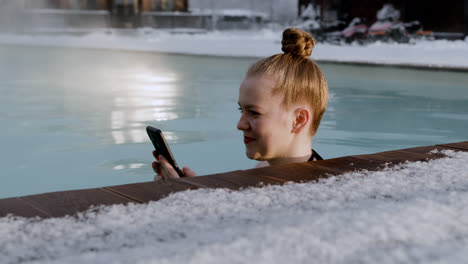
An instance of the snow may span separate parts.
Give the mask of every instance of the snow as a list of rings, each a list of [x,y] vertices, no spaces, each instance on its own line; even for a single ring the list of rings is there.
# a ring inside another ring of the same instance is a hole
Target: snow
[[[21,35],[7,34],[0,34],[0,44],[24,45],[114,49],[202,55],[228,56],[264,57],[281,52],[281,43],[282,30],[272,30],[268,29],[255,31],[218,31],[208,32],[197,30],[184,29],[170,30],[159,30],[148,28],[144,28],[137,30],[115,30],[105,29],[73,35],[69,33],[78,33],[82,31],[75,29],[67,29],[67,34],[50,31],[55,34],[45,34],[46,28],[42,34],[25,34]],[[418,40],[408,44],[386,43],[378,42],[364,46],[355,44],[347,45],[335,45],[323,43],[318,43],[312,52],[312,59],[319,60],[341,62],[350,62],[395,65],[408,65],[428,67],[449,67],[468,68],[468,40],[461,41],[434,40],[436,41]]]
[[[225,263],[432,263],[464,263],[468,257],[468,163],[468,152],[444,151],[449,157],[432,161],[407,163],[375,172],[360,171],[324,179],[317,183],[305,183],[230,191],[225,189],[202,189],[175,193],[162,200],[142,205],[131,204],[127,206],[117,205],[92,209],[78,217],[67,217],[50,219],[0,218],[0,253],[3,263]]]
[[[398,21],[400,17],[400,11],[394,8],[392,4],[384,4],[382,8],[377,12],[377,19],[380,20],[384,20],[389,19],[392,21]]]
[[[302,10],[301,15],[300,17],[302,18],[317,19],[315,18],[320,17],[320,13],[319,15],[320,10],[316,10],[312,4],[310,4]]]

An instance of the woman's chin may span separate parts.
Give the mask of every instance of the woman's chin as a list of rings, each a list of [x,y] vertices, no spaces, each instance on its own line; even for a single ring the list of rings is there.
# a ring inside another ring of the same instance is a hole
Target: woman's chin
[[[263,155],[260,155],[262,154],[256,151],[249,151],[249,149],[247,149],[246,152],[246,156],[250,159],[259,161],[263,161],[265,160]]]
[[[246,156],[250,159],[255,160],[260,160],[261,156],[258,152],[253,151],[249,151],[247,148],[246,152]]]

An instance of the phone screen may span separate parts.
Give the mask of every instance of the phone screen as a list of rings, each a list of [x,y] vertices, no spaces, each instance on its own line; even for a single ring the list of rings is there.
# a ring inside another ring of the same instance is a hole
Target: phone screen
[[[170,149],[167,143],[161,130],[158,129],[147,125],[146,129],[149,137],[152,142],[155,149],[158,155],[163,155],[173,167],[177,172],[180,177],[184,177],[183,173],[180,170]]]

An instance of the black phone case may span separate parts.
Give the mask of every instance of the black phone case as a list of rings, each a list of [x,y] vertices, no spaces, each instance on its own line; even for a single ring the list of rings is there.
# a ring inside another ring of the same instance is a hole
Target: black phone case
[[[180,177],[184,177],[183,173],[180,170],[170,149],[167,143],[161,130],[158,129],[147,125],[146,130],[148,135],[153,144],[154,147],[157,152],[158,155],[163,155],[177,172]]]

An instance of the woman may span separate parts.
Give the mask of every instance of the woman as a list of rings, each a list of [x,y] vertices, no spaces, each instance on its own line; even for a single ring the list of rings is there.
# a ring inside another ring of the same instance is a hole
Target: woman
[[[309,57],[316,42],[309,33],[295,28],[288,28],[283,33],[282,48],[283,54],[278,54],[262,59],[251,66],[248,70],[239,90],[239,108],[241,115],[237,128],[243,132],[247,158],[259,161],[256,167],[309,161],[321,159],[319,155],[311,149],[312,139],[317,130],[328,103],[328,89],[326,81],[320,69]],[[158,161],[153,163],[153,169],[162,179],[180,177],[163,156],[158,156],[154,150],[153,154]],[[182,171],[186,177],[191,177],[196,175],[190,168],[184,167]]]

